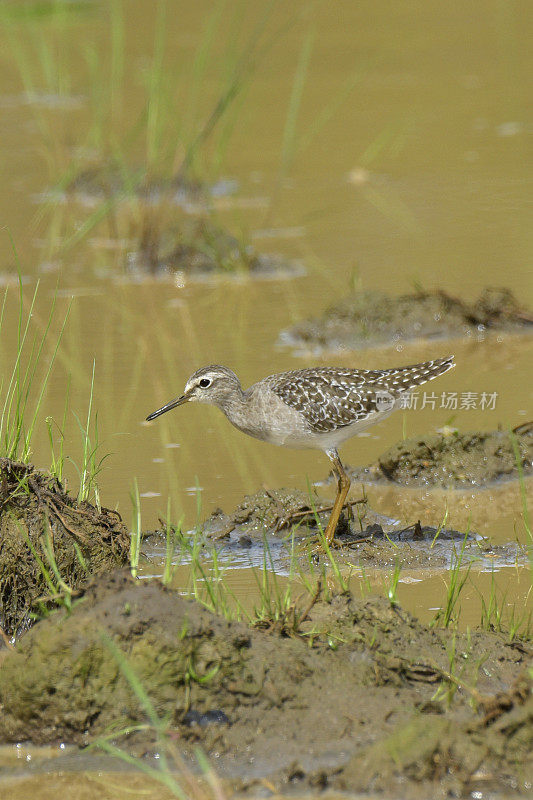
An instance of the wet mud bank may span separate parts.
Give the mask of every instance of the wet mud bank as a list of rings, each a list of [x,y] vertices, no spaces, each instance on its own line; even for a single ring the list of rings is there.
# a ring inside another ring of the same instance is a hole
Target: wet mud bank
[[[439,487],[445,489],[468,489],[494,486],[501,482],[519,477],[519,465],[524,476],[533,475],[533,423],[526,423],[515,428],[511,433],[503,430],[463,432],[453,430],[407,439],[395,445],[378,458],[376,462],[368,467],[349,469],[352,479],[373,482],[390,482],[407,487]]]
[[[57,479],[35,469],[29,465],[2,458],[0,464],[0,626],[6,636],[17,636],[32,624],[31,613],[44,614],[49,607],[54,608],[59,600],[77,592],[91,575],[109,572],[126,563],[129,556],[130,536],[118,513],[103,508],[99,509],[86,502],[79,503],[67,493]]]
[[[517,333],[533,333],[533,312],[522,308],[512,293],[506,288],[486,288],[475,302],[468,303],[441,290],[425,291],[394,297],[379,292],[357,292],[327,309],[321,317],[303,321],[282,332],[280,339],[281,344],[313,351],[345,349],[359,349],[372,346],[395,345],[401,342],[466,337],[481,340],[490,332]]]
[[[466,532],[428,524],[422,519],[406,525],[401,520],[383,515],[371,509],[364,500],[360,499],[345,507],[340,518],[334,544],[333,556],[341,563],[345,557],[352,563],[374,568],[389,569],[400,561],[404,568],[442,569],[447,567],[461,550],[463,564],[474,563],[481,567],[497,564],[513,564],[523,560],[526,556],[515,542],[505,545],[495,545],[473,531]],[[217,508],[203,525],[202,530],[207,540],[214,542],[224,558],[247,554],[250,564],[259,566],[263,563],[265,547],[269,554],[269,560],[276,571],[285,572],[290,566],[290,559],[295,552],[304,570],[311,554],[308,545],[316,545],[311,557],[316,560],[324,556],[321,544],[319,523],[324,531],[331,511],[331,500],[317,496],[312,498],[305,492],[286,489],[262,490],[255,494],[246,496],[233,512],[227,513]]]
[[[142,706],[121,670],[115,647],[136,673],[160,716],[168,719],[168,733],[185,751],[198,743],[217,758],[217,770],[241,789],[253,788],[265,776],[276,788],[375,791],[402,797],[433,796],[438,784],[440,795],[461,796],[473,791],[526,790],[533,765],[533,703],[528,646],[523,642],[508,643],[493,633],[460,634],[423,626],[416,619],[383,599],[356,600],[349,595],[305,597],[290,629],[265,623],[254,627],[220,617],[155,581],[135,581],[124,571],[95,580],[77,600],[70,614],[63,609],[36,624],[0,661],[0,740],[86,744],[116,730],[116,739],[136,752],[150,752],[156,745],[148,731],[124,737],[120,732],[127,725],[146,722]],[[449,667],[451,647],[461,668]]]

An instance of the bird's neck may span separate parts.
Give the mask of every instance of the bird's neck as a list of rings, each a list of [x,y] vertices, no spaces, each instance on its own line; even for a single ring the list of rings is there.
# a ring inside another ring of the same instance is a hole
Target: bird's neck
[[[224,394],[220,395],[217,399],[217,405],[231,421],[232,415],[240,412],[247,406],[245,394],[240,386],[238,387],[233,387]]]
[[[234,390],[226,396],[218,399],[217,405],[221,409],[228,419],[233,425],[241,430],[247,431],[248,425],[248,412],[250,405],[250,396],[248,392],[244,392],[240,387],[236,390]]]

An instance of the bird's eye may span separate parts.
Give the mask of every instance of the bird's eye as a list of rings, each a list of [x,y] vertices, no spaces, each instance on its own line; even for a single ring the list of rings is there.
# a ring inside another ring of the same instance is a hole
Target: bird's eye
[[[207,378],[204,378],[199,381],[199,386],[203,388],[207,388],[211,383],[211,380]]]

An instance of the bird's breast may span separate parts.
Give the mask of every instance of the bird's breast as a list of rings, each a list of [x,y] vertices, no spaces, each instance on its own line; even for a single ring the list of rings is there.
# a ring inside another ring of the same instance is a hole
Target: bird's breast
[[[302,414],[288,406],[274,392],[251,392],[243,401],[236,404],[232,404],[223,409],[230,422],[241,431],[253,437],[279,446],[300,447],[313,447],[313,443],[305,442],[305,437],[309,435],[308,424]]]

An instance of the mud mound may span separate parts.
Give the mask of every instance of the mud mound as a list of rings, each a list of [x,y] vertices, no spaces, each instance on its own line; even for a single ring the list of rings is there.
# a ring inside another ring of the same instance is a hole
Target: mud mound
[[[392,734],[351,759],[336,782],[339,787],[359,791],[401,791],[407,780],[416,785],[429,782],[438,783],[446,792],[446,796],[479,796],[476,787],[483,783],[485,793],[498,791],[505,787],[528,789],[533,768],[533,697],[531,691],[531,681],[524,676],[515,690],[508,694],[495,723],[487,713],[482,720],[458,725],[455,721],[439,715],[416,715],[406,723],[399,725]],[[512,775],[522,775],[519,783]],[[490,705],[488,697],[485,702]]]
[[[493,545],[487,540],[471,531],[465,536],[465,532],[449,528],[423,524],[419,521],[406,527],[397,520],[375,512],[359,499],[343,509],[335,537],[335,557],[341,564],[344,556],[352,563],[374,568],[388,569],[400,562],[403,568],[446,569],[459,550],[464,564],[476,562],[480,566],[498,563],[513,563],[524,558],[517,545]],[[220,544],[222,556],[245,555],[249,563],[260,567],[264,563],[266,545],[269,552],[268,559],[274,569],[282,573],[287,570],[287,550],[292,548],[292,536],[299,543],[301,562],[305,568],[309,555],[304,545],[316,546],[319,535],[316,515],[324,531],[332,508],[331,501],[318,497],[311,499],[308,494],[296,490],[281,489],[277,490],[262,490],[253,495],[246,496],[232,513],[226,514],[220,509],[215,510],[202,526],[205,535]],[[155,535],[165,541],[164,531],[158,531]],[[314,553],[315,559],[325,554]]]
[[[342,301],[326,310],[323,316],[299,323],[281,334],[282,343],[314,350],[357,349],[369,346],[392,344],[420,339],[453,338],[465,336],[480,338],[490,331],[520,332],[533,330],[533,314],[521,308],[511,292],[504,288],[486,288],[474,303],[470,304],[439,290],[393,297],[377,292],[365,292],[352,294]]]
[[[517,461],[509,432],[496,430],[487,432],[463,432],[439,433],[408,439],[395,445],[379,457],[378,461],[367,469],[351,471],[352,476],[361,480],[370,479],[374,481],[391,481],[402,486],[456,488],[486,487],[504,480],[518,477]],[[523,473],[527,475],[533,474],[533,422],[516,427],[513,432],[518,445]]]
[[[269,490],[264,489],[252,495],[246,495],[243,500],[231,514],[227,514],[219,508],[215,510],[203,526],[204,533],[210,538],[217,540],[227,538],[235,531],[239,535],[261,540],[265,536],[286,536],[292,524],[301,523],[303,535],[311,529],[316,533],[317,529],[314,508],[330,507],[327,500],[315,498],[313,503],[308,493],[296,490],[281,489]]]
[[[141,235],[137,252],[129,254],[128,263],[130,271],[147,271],[151,273],[171,273],[180,272],[192,279],[202,279],[218,274],[244,273],[257,277],[270,277],[301,274],[301,268],[294,263],[272,255],[260,254],[250,245],[243,242],[212,223],[205,217],[192,220],[187,217],[177,226],[161,231],[159,220],[146,220]]]
[[[5,713],[0,728],[0,737],[10,741],[29,738],[41,742],[63,739],[80,743],[90,741],[113,725],[119,727],[144,718],[138,699],[121,673],[117,660],[106,645],[106,636],[115,640],[142,681],[159,712],[171,715],[172,722],[184,737],[192,725],[199,719],[235,723],[248,717],[248,709],[253,707],[256,720],[272,708],[278,707],[298,694],[298,685],[306,677],[312,679],[313,668],[312,655],[298,642],[283,638],[276,645],[276,653],[272,654],[272,639],[239,623],[230,623],[162,586],[158,581],[135,583],[128,572],[117,573],[90,586],[69,617],[61,612],[39,623],[21,640],[12,658],[6,657],[0,670],[0,697]]]
[[[0,662],[0,740],[46,742],[58,740],[85,743],[113,730],[124,740],[123,726],[146,720],[142,705],[125,679],[109,644],[111,639],[137,674],[160,716],[167,718],[169,735],[186,750],[196,742],[217,755],[218,765],[249,786],[266,775],[276,785],[367,788],[385,781],[388,774],[403,781],[402,796],[410,796],[421,781],[429,797],[436,781],[447,790],[484,788],[488,769],[496,785],[523,785],[531,759],[531,689],[529,679],[513,691],[513,681],[524,671],[525,647],[509,648],[493,634],[460,635],[423,627],[417,620],[381,599],[359,601],[342,594],[327,602],[309,598],[291,638],[222,619],[153,581],[134,582],[124,571],[93,583],[69,615],[63,610],[36,624]],[[446,770],[447,760],[453,731],[453,746],[462,760],[461,772]],[[451,646],[462,666],[457,678],[448,672]],[[142,748],[151,747],[150,737]]]
[[[95,200],[103,201],[115,198],[135,196],[147,202],[152,202],[166,198],[177,204],[206,202],[210,193],[210,189],[198,181],[190,180],[180,176],[165,180],[148,180],[140,170],[136,173],[128,173],[121,164],[113,162],[87,168],[74,177],[65,190],[69,194],[77,196],[81,201],[90,201],[93,205]]]
[[[50,595],[55,593],[45,578],[44,571],[48,572],[60,596],[62,589],[54,572],[56,568],[65,584],[74,592],[86,581],[88,576],[109,571],[127,562],[129,552],[129,535],[118,514],[103,508],[99,510],[87,502],[78,504],[66,493],[57,479],[35,470],[32,466],[0,458],[0,626],[7,635],[18,635],[31,624],[30,612],[44,610],[51,604]]]
[[[211,186],[179,176],[166,180],[149,180],[141,173],[128,175],[120,165],[112,164],[85,170],[73,179],[66,192],[93,206],[95,202],[108,202],[114,197],[117,203],[123,198],[135,196],[146,205],[138,233],[133,233],[138,247],[127,254],[127,270],[132,275],[161,275],[179,272],[192,279],[203,279],[218,274],[245,273],[258,278],[290,277],[304,273],[300,265],[276,255],[258,253],[250,244],[238,239],[212,222],[209,209],[212,197],[228,192],[234,186],[231,180]],[[189,215],[194,209],[196,216]]]
[[[263,489],[252,495],[246,495],[241,503],[229,514],[218,507],[202,525],[203,533],[210,539],[231,541],[245,546],[251,542],[262,542],[266,539],[268,544],[284,539],[291,533],[298,539],[317,536],[319,532],[318,521],[325,530],[333,505],[330,499],[317,496],[310,497],[309,493],[294,489]],[[345,545],[373,536],[377,538],[395,530],[398,526],[397,522],[374,512],[368,507],[364,498],[346,502],[337,529],[338,541]],[[411,538],[406,534],[403,539]]]

